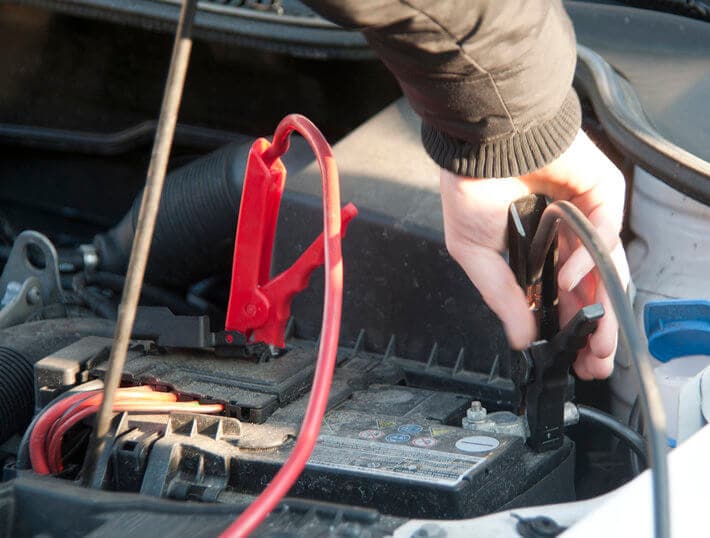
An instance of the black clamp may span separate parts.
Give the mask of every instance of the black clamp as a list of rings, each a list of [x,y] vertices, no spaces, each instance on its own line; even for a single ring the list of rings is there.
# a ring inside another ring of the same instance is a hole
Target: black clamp
[[[133,338],[152,340],[160,347],[167,347],[203,350],[213,350],[216,356],[221,357],[254,359],[258,362],[264,362],[281,355],[284,350],[259,342],[249,342],[245,335],[236,331],[225,331],[211,332],[210,327],[210,321],[207,315],[195,316],[174,315],[167,307],[154,307],[142,306],[138,308],[132,334]]]
[[[563,328],[559,330],[557,275],[557,237],[551,238],[543,244],[550,245],[541,268],[532,265],[531,245],[543,212],[548,204],[544,196],[530,195],[516,201],[510,205],[508,227],[509,262],[519,284],[526,293],[530,306],[536,317],[539,339],[524,351],[514,354],[511,366],[511,377],[520,393],[522,414],[526,416],[529,429],[528,445],[537,452],[557,449],[562,445],[564,438],[564,406],[571,378],[569,372],[579,350],[585,347],[589,336],[596,330],[599,319],[605,314],[602,305],[595,304],[582,308]]]

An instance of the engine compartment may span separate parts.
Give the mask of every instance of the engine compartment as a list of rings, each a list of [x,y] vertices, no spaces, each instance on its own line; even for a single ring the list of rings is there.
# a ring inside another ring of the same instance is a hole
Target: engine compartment
[[[4,108],[0,136],[5,153],[0,162],[0,259],[6,263],[23,229],[40,230],[57,253],[27,248],[22,257],[33,272],[58,273],[57,300],[46,299],[19,323],[0,329],[0,455],[4,464],[0,511],[6,536],[124,536],[127,529],[178,536],[215,536],[256,498],[291,455],[305,411],[316,364],[324,290],[322,270],[316,270],[309,287],[294,298],[284,350],[244,357],[223,357],[200,338],[224,327],[234,233],[249,148],[256,137],[272,132],[280,113],[296,108],[313,115],[333,144],[342,177],[343,202],[355,201],[360,211],[343,240],[345,287],[337,364],[319,439],[302,476],[254,536],[389,536],[408,519],[466,519],[515,508],[582,500],[610,491],[634,477],[640,469],[626,446],[565,408],[565,429],[560,446],[542,451],[531,449],[520,413],[522,399],[514,381],[515,360],[498,321],[445,249],[436,168],[418,144],[419,122],[382,66],[368,59],[359,36],[349,36],[358,62],[343,61],[331,42],[294,57],[232,40],[197,40],[186,97],[159,214],[141,302],[121,382],[124,389],[140,387],[183,404],[220,407],[218,413],[123,411],[115,415],[93,490],[79,488],[92,420],[84,418],[58,437],[59,465],[51,478],[32,471],[31,436],[35,423],[53,402],[101,387],[138,212],[153,123],[162,74],[157,67],[170,39],[151,31],[9,4],[0,7],[0,26],[32,37],[11,40],[15,48],[0,57],[31,90],[26,96],[8,89],[18,106]],[[278,223],[272,273],[286,269],[322,228],[318,170],[308,147],[296,138],[284,159],[289,175]],[[577,88],[583,98],[585,130],[630,177],[638,156],[616,142],[617,132],[601,121],[597,96],[583,70]],[[570,376],[565,399],[610,410],[608,382],[576,383]],[[56,96],[37,82],[70,71],[76,63],[75,80],[63,74]],[[142,90],[123,94],[118,88],[134,73],[138,78],[125,85]],[[105,89],[86,86],[100,72]],[[314,51],[330,50],[326,69]],[[110,70],[99,70],[112,57],[121,58]]]

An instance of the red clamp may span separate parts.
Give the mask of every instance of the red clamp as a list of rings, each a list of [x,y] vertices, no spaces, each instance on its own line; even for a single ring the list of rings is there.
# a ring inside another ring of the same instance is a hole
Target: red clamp
[[[322,232],[315,240],[288,269],[270,280],[270,273],[272,253],[279,209],[286,179],[286,168],[278,158],[268,165],[263,156],[272,143],[262,138],[253,143],[249,153],[244,180],[234,251],[231,286],[224,331],[237,331],[246,337],[248,343],[264,343],[283,348],[286,325],[290,317],[291,301],[296,294],[307,287],[312,272],[324,262],[324,244]],[[357,209],[351,202],[341,210],[342,237],[348,224],[357,214]]]

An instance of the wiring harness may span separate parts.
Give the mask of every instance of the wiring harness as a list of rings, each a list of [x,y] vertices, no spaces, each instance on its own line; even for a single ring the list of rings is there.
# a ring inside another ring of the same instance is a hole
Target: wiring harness
[[[35,423],[29,438],[29,451],[32,468],[36,473],[45,475],[62,473],[63,469],[62,443],[66,434],[74,427],[97,412],[103,397],[103,390],[93,390],[75,394],[60,400],[45,411]],[[147,386],[119,388],[113,407],[114,412],[162,413],[175,411],[205,413],[220,413],[224,407],[220,404],[202,404],[197,401],[178,401],[177,394],[166,392],[159,392]]]

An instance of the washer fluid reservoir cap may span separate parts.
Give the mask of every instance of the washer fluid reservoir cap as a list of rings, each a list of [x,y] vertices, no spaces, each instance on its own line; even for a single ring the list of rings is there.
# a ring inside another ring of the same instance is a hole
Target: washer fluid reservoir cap
[[[710,355],[710,300],[701,300],[680,299],[674,300],[648,302],[644,307],[644,325],[648,341],[648,348],[653,357],[662,362],[667,362],[675,358],[693,355]]]

